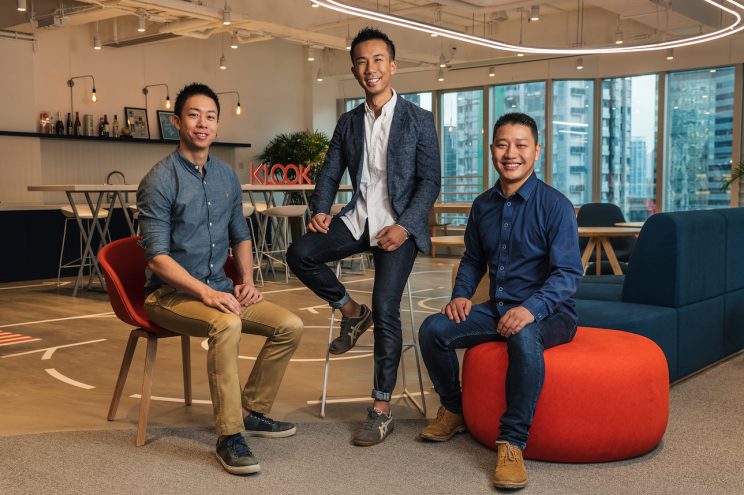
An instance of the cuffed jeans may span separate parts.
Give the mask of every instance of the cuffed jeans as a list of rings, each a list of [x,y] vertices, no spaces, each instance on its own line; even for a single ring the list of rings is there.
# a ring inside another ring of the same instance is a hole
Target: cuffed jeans
[[[441,313],[429,316],[422,325],[419,332],[419,342],[423,359],[443,407],[451,412],[462,414],[461,388],[459,377],[459,364],[455,349],[472,347],[490,341],[507,341],[509,360],[506,378],[506,409],[500,419],[500,434],[497,440],[503,440],[522,449],[526,447],[528,434],[545,377],[543,351],[551,347],[572,341],[576,331],[576,322],[564,313],[553,314],[539,322],[528,324],[517,334],[506,339],[496,332],[498,313],[490,309],[488,302],[481,305],[474,305],[466,319],[458,324]]]
[[[376,247],[372,248],[375,270],[375,278],[372,297],[372,316],[374,324],[374,382],[372,396],[375,400],[390,401],[397,379],[397,371],[402,350],[402,330],[400,316],[400,300],[417,254],[415,242],[410,238],[393,252],[384,251]],[[319,297],[335,308],[340,308],[350,300],[346,289],[326,263],[341,260],[347,257],[370,249],[368,230],[357,241],[340,218],[334,218],[329,227],[329,232],[325,234],[309,232],[292,244],[287,253],[287,261],[294,274]]]
[[[209,383],[214,413],[216,431],[218,435],[229,435],[244,431],[242,407],[261,413],[269,413],[290,359],[299,345],[303,330],[303,324],[300,318],[286,309],[266,301],[243,307],[240,316],[233,313],[226,313],[207,306],[193,296],[179,292],[168,286],[163,286],[147,296],[145,303],[146,312],[154,323],[176,333],[197,337],[208,337],[207,366]],[[266,340],[255,362],[249,377],[241,393],[238,365],[241,332],[264,336]]]

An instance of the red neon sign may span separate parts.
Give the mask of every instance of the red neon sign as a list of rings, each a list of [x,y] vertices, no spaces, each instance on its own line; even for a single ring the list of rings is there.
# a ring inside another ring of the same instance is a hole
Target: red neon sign
[[[268,164],[264,163],[257,165],[251,163],[250,183],[264,185],[287,185],[312,184],[312,180],[309,176],[312,167],[308,165],[301,165],[289,164],[285,165],[279,164],[275,164],[269,168]]]

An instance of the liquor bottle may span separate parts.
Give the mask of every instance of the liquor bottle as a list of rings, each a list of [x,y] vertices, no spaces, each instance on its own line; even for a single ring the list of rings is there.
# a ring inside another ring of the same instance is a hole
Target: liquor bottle
[[[71,115],[68,111],[66,122],[66,134],[68,135],[72,135],[73,133],[73,123],[71,117]]]
[[[103,117],[99,117],[99,122],[97,128],[97,134],[99,137],[103,137],[104,136],[103,123]]]
[[[80,136],[81,134],[81,122],[79,118],[79,112],[76,112],[76,115],[74,125],[74,135],[76,136]]]
[[[65,126],[61,119],[61,113],[57,111],[57,119],[55,125],[55,134],[60,135],[64,135],[65,133]]]
[[[119,138],[119,123],[117,117],[117,115],[114,115],[114,118],[112,122],[112,126],[111,133],[113,138]]]
[[[104,114],[103,123],[103,136],[108,137],[110,136],[109,123],[107,118],[107,114]]]

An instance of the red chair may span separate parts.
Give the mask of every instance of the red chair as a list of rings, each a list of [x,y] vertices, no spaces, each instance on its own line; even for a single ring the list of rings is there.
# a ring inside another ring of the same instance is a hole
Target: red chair
[[[139,337],[146,338],[147,344],[136,442],[136,446],[142,446],[145,442],[154,368],[158,339],[172,337],[181,337],[184,389],[184,400],[186,405],[192,405],[190,359],[190,338],[170,331],[158,326],[150,321],[144,309],[145,262],[143,249],[137,244],[141,237],[127,237],[107,244],[99,251],[98,260],[104,275],[112,308],[120,320],[135,327],[130,333],[108,414],[108,421],[114,420]],[[235,268],[229,258],[225,270],[235,280]]]

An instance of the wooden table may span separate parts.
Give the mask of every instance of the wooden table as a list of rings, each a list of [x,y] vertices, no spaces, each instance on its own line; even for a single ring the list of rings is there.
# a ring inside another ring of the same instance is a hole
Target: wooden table
[[[464,235],[447,235],[445,236],[435,236],[431,237],[432,248],[431,249],[431,254],[432,258],[436,257],[436,247],[464,247]]]
[[[625,227],[642,228],[645,222],[646,221],[629,221],[625,222],[618,222],[614,224],[617,227]]]
[[[582,255],[582,264],[586,273],[592,252],[596,252],[596,274],[601,275],[601,268],[602,248],[604,248],[613,271],[614,275],[622,275],[622,271],[613,248],[609,240],[610,237],[620,237],[635,236],[639,233],[641,229],[636,227],[617,227],[610,226],[606,227],[578,227],[578,233],[579,237],[587,237],[588,241],[587,245]]]
[[[433,205],[432,210],[435,213],[449,213],[453,214],[460,213],[469,214],[471,210],[472,203],[446,203],[438,202]]]
[[[138,184],[43,184],[27,186],[28,191],[55,192],[65,192],[69,203],[85,244],[72,295],[76,296],[86,264],[90,263],[104,288],[105,286],[98,262],[92,246],[92,238],[97,230],[102,244],[105,243],[114,207],[118,200],[131,235],[135,235],[133,224],[128,212],[125,194],[137,192]],[[76,199],[80,200],[81,195],[91,212],[92,216],[88,229],[86,229],[80,216]],[[104,201],[110,213],[106,218],[102,227],[99,221]],[[109,198],[105,199],[108,194]]]

